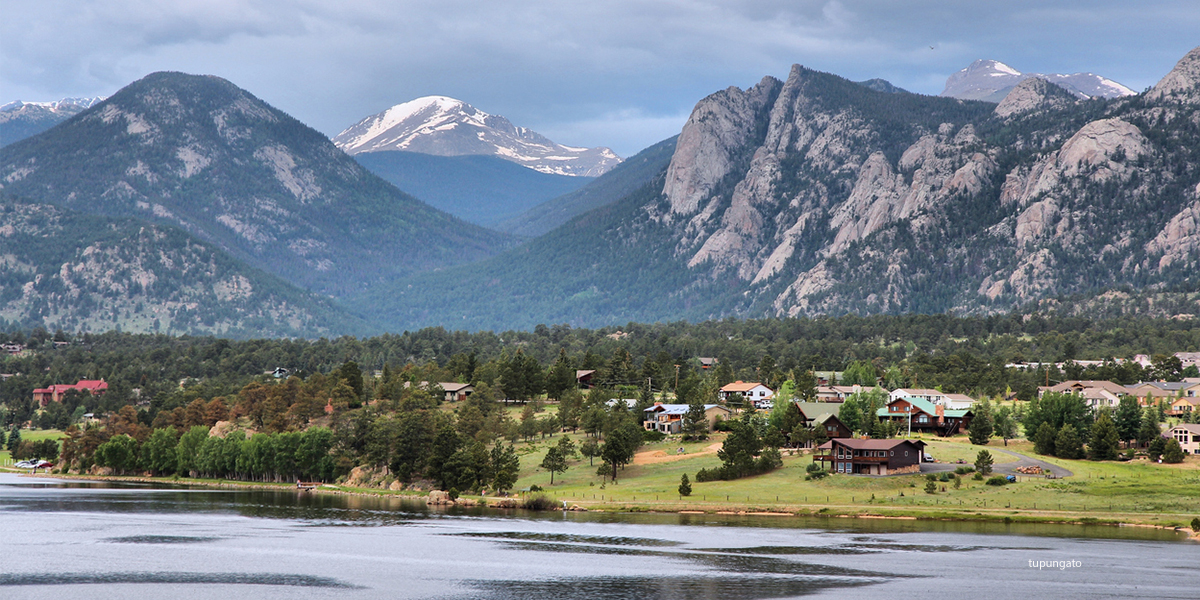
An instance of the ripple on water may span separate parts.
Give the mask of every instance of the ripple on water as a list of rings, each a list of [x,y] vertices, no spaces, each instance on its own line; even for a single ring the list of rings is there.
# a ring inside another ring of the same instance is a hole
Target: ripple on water
[[[127,536],[107,538],[100,541],[111,543],[142,544],[177,544],[202,543],[222,539],[218,537],[184,536],[146,535],[138,535],[136,536]]]
[[[753,600],[795,597],[819,593],[832,589],[859,587],[878,583],[883,580],[816,578],[713,576],[689,574],[675,577],[624,576],[588,577],[525,581],[518,580],[488,581],[469,580],[461,582],[479,593],[470,597],[488,600],[559,600],[565,598],[668,600]]]
[[[362,587],[331,578],[297,574],[265,573],[211,573],[189,572],[119,572],[97,573],[40,573],[0,573],[0,587],[96,584],[106,585],[117,584],[221,584],[282,586],[320,588],[362,589]]]

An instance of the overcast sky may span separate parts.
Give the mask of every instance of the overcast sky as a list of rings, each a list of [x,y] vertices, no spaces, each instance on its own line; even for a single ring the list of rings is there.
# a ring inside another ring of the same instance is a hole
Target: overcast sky
[[[455,97],[568,145],[611,147],[624,157],[678,132],[694,104],[705,95],[729,86],[748,87],[767,75],[784,78],[793,63],[859,80],[880,77],[916,93],[938,94],[948,76],[978,58],[996,59],[1024,72],[1095,72],[1140,91],[1153,84],[1200,41],[1200,3],[1190,0],[1005,1],[985,2],[902,0],[862,1],[753,0],[749,1],[635,0],[493,0],[417,2],[403,0],[279,1],[178,0],[0,0],[0,102],[54,100],[68,96],[106,96],[152,71],[171,70],[222,76],[330,136],[371,114],[416,97],[435,94]]]

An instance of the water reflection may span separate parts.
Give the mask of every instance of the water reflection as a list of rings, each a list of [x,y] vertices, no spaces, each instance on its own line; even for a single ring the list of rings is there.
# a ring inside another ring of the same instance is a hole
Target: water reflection
[[[95,584],[104,585],[127,584],[192,584],[255,585],[355,589],[362,587],[330,578],[296,574],[254,573],[205,573],[183,572],[51,573],[29,574],[0,574],[0,586],[31,586]]]

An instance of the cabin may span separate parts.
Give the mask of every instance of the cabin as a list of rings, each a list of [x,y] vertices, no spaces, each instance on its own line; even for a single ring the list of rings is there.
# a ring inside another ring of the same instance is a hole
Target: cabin
[[[823,431],[827,439],[847,438],[852,437],[853,433],[839,418],[840,411],[842,404],[825,402],[797,402],[795,404],[800,413],[805,426],[811,429]]]
[[[814,462],[821,461],[827,470],[834,473],[876,475],[890,475],[919,473],[926,443],[919,441],[896,439],[867,439],[847,438],[845,439],[832,439],[818,447],[813,457]]]
[[[453,382],[439,382],[438,385],[441,386],[445,394],[444,400],[447,402],[464,401],[475,391],[473,385]]]
[[[708,371],[719,365],[719,359],[712,357],[699,357],[700,366],[703,371]]]
[[[689,411],[689,404],[667,404],[657,403],[653,406],[645,409],[644,414],[643,427],[648,430],[661,432],[665,434],[676,434],[681,433],[684,415]],[[716,404],[705,404],[704,409],[710,431],[718,419],[727,419],[732,414],[731,410],[724,406]]]
[[[939,436],[946,437],[965,432],[969,426],[972,413],[969,409],[949,409],[917,397],[908,397],[894,400],[878,410],[876,417],[892,421],[898,425],[900,431],[915,431],[933,433]]]
[[[595,387],[594,382],[595,370],[575,370],[575,377],[579,389],[591,390]]]
[[[71,390],[86,392],[94,396],[104,394],[108,388],[108,384],[102,379],[99,380],[80,380],[75,384],[56,384],[46,388],[33,389],[33,399],[40,407],[44,408],[51,402],[61,402],[64,395]]]

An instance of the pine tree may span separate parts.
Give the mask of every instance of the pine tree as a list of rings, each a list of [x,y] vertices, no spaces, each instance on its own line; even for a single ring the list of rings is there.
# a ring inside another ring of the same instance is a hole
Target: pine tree
[[[975,445],[984,445],[988,444],[994,431],[994,426],[990,408],[985,400],[981,405],[979,410],[974,416],[968,429],[968,436],[971,443]]]
[[[1138,437],[1138,431],[1142,424],[1142,414],[1136,398],[1129,395],[1125,395],[1121,397],[1115,416],[1115,424],[1120,440],[1127,443],[1132,440]]]
[[[1120,437],[1117,428],[1106,411],[1101,414],[1092,428],[1091,436],[1088,446],[1088,455],[1091,460],[1116,460]]]
[[[1060,458],[1069,459],[1077,459],[1082,458],[1083,454],[1082,442],[1075,427],[1069,424],[1065,424],[1059,431],[1055,439],[1055,450],[1054,455]]]
[[[685,497],[690,496],[692,492],[692,488],[687,474],[685,472],[681,477],[681,482],[678,488],[679,494]]]
[[[990,474],[992,471],[994,459],[987,450],[980,450],[974,463],[976,471],[984,475]]]
[[[1162,458],[1164,463],[1169,463],[1174,464],[1183,462],[1185,455],[1178,440],[1172,438],[1166,441],[1165,447]]]
[[[1036,453],[1044,455],[1055,455],[1056,430],[1050,422],[1046,421],[1042,421],[1037,430],[1033,438]]]
[[[564,456],[561,450],[558,446],[552,446],[547,452],[540,466],[550,472],[551,476],[550,483],[552,486],[554,482],[554,474],[557,472],[565,472],[568,467]]]

